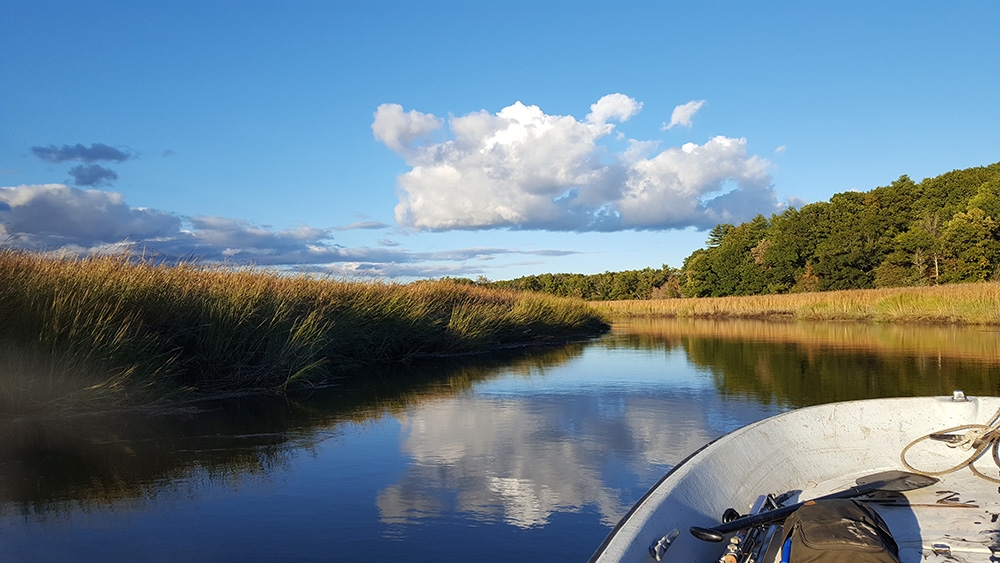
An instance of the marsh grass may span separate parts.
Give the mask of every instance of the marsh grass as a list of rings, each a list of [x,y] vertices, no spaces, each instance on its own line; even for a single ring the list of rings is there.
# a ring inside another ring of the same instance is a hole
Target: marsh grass
[[[16,346],[30,350],[26,368],[4,367],[2,395],[18,394],[16,382],[37,373],[37,358],[56,358],[46,373],[59,373],[58,379],[86,378],[89,383],[68,385],[91,393],[153,397],[184,390],[219,392],[254,389],[282,389],[298,383],[314,383],[336,374],[372,364],[402,361],[421,356],[480,352],[507,345],[566,340],[594,335],[608,329],[601,315],[581,301],[521,292],[488,289],[445,281],[404,285],[378,282],[348,282],[260,269],[190,264],[165,265],[128,255],[75,258],[56,258],[4,249],[0,254],[0,338],[8,348]],[[95,383],[83,374],[102,373]]]
[[[915,288],[891,288],[778,295],[636,301],[617,301],[592,303],[595,308],[614,318],[627,318],[665,316],[683,318],[746,318],[885,322],[987,325],[1000,325],[1000,283],[955,284]]]

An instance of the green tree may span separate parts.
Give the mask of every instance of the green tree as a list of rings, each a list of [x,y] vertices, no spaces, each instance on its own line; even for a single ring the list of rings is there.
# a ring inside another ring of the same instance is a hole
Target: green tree
[[[697,249],[684,260],[682,268],[682,280],[680,289],[683,297],[711,297],[718,286],[718,278],[712,266],[712,259],[713,249]]]
[[[816,245],[814,260],[814,270],[820,281],[819,290],[834,290],[872,287],[873,279],[871,272],[878,263],[873,263],[872,248],[873,234],[862,229],[862,214],[864,210],[864,194],[857,192],[846,192],[833,195],[827,217],[829,223],[827,236]]]
[[[706,243],[709,248],[719,247],[731,230],[735,228],[735,226],[731,224],[724,224],[717,224],[710,232]]]
[[[941,238],[942,222],[939,215],[935,214],[915,221],[907,231],[899,233],[895,238],[892,251],[875,270],[875,287],[892,287],[925,285],[937,283],[940,274],[941,252]]]
[[[966,213],[957,213],[942,229],[942,253],[944,260],[944,267],[941,276],[941,282],[967,282],[984,281],[992,277],[997,267],[1000,256],[1000,243],[997,239],[997,223],[982,210],[978,208],[972,208]]]
[[[763,257],[767,244],[763,248],[759,247],[766,237],[769,225],[768,219],[759,214],[753,220],[730,229],[716,250],[713,266],[717,274],[719,287],[714,291],[714,295],[747,295],[763,293],[768,285],[764,274]]]
[[[763,253],[762,258],[768,293],[782,293],[794,291],[805,273],[807,266],[814,257],[817,244],[826,238],[828,231],[828,221],[827,216],[830,204],[822,202],[807,205],[798,210],[791,208],[779,215],[772,216],[766,239],[769,243]]]
[[[909,177],[903,175],[889,186],[877,188],[868,193],[848,192],[837,194],[831,199],[830,227],[827,235],[816,247],[816,269],[822,289],[839,289],[867,288],[875,286],[876,270],[895,249],[896,236],[906,230],[912,218],[914,202],[918,196],[919,190]]]
[[[968,201],[968,209],[978,208],[984,211],[986,215],[996,220],[1000,220],[1000,176],[998,176],[980,185],[975,196]]]
[[[1000,163],[996,163],[986,167],[978,167],[949,172],[933,178],[926,179],[919,184],[919,198],[915,205],[915,210],[918,216],[927,216],[937,213],[945,218],[949,218],[960,212],[968,211],[968,201],[976,195],[981,185],[1000,176]]]

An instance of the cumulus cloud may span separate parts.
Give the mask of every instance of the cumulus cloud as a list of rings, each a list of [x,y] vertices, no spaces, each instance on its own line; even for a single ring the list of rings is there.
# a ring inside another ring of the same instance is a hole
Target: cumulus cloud
[[[609,120],[625,121],[640,111],[643,104],[623,94],[617,93],[602,97],[599,101],[590,106],[591,112],[586,118],[588,123],[605,126]]]
[[[58,148],[54,145],[44,146],[36,146],[31,148],[32,153],[38,158],[44,161],[58,163],[70,161],[81,161],[87,163],[102,161],[122,162],[131,158],[131,154],[121,150],[102,143],[93,143],[89,148],[79,143],[75,145],[64,145]]]
[[[432,115],[419,112],[415,110],[404,112],[402,106],[395,104],[382,104],[377,109],[372,127],[375,138],[396,152],[409,152],[408,150],[416,140],[441,127],[443,121]]]
[[[672,113],[670,122],[664,124],[663,129],[667,130],[671,129],[675,126],[680,125],[690,128],[692,125],[692,120],[697,111],[705,104],[705,100],[693,101],[675,107]]]
[[[768,172],[769,162],[747,153],[745,139],[719,136],[699,145],[693,143],[661,150],[655,141],[630,141],[628,149],[616,153],[599,141],[615,132],[617,124],[637,115],[643,104],[620,93],[598,99],[582,122],[572,116],[548,115],[539,108],[517,102],[495,114],[484,111],[448,118],[446,136],[443,119],[393,104],[379,105],[372,127],[376,138],[404,158],[411,169],[398,178],[399,202],[394,212],[398,224],[417,230],[481,229],[502,228],[579,231],[605,231],[639,229],[709,228],[721,221],[736,222],[780,209]]]
[[[118,193],[98,190],[87,190],[61,184],[0,187],[0,243],[6,246],[34,251],[66,251],[82,255],[118,251],[128,248],[142,248],[168,259],[180,258],[233,263],[251,263],[263,266],[289,266],[337,275],[393,277],[416,277],[464,276],[482,273],[482,268],[465,264],[508,254],[555,256],[573,253],[559,250],[522,250],[498,248],[474,248],[411,253],[390,240],[382,240],[375,249],[364,246],[348,248],[332,242],[332,230],[303,225],[281,230],[255,225],[245,220],[214,216],[182,216],[158,210],[129,206]]]
[[[75,185],[80,186],[89,186],[108,185],[114,182],[118,177],[117,173],[100,165],[94,164],[85,165],[81,164],[69,170],[69,174],[73,177]]]

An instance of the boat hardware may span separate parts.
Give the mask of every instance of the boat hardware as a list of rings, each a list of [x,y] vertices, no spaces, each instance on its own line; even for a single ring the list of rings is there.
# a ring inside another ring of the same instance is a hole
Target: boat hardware
[[[938,555],[951,556],[951,548],[948,544],[940,543],[934,543],[932,546],[933,553]]]
[[[754,526],[740,531],[730,539],[725,551],[718,559],[718,563],[753,563],[759,560],[760,553],[765,550],[774,533],[774,526]],[[760,495],[751,508],[750,515],[758,514],[775,509],[779,507],[773,495]],[[724,514],[723,520],[735,513],[735,509],[728,509]],[[788,498],[783,494],[781,498]],[[736,519],[741,517],[737,514]]]
[[[737,511],[733,508],[727,508],[724,512],[721,520],[723,523],[727,523],[737,519],[743,516]]]
[[[858,478],[856,486],[813,499],[814,501],[857,497],[876,491],[893,491],[900,492],[929,486],[939,481],[935,478],[925,475],[893,470]],[[700,540],[714,542],[721,542],[727,533],[782,520],[809,501],[805,501],[758,514],[754,514],[709,528],[694,526],[690,528],[690,533]]]
[[[680,532],[678,529],[673,529],[671,532],[661,538],[656,542],[650,546],[649,551],[651,556],[657,561],[661,561],[663,556],[674,540],[679,536]]]

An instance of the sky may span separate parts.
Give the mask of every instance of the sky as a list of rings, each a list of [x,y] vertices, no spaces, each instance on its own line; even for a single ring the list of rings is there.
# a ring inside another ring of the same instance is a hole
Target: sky
[[[691,252],[704,245],[710,228],[829,199],[835,193],[887,185],[904,173],[917,181],[953,170],[1000,162],[1000,1],[691,2],[489,1],[96,1],[0,0],[0,245],[53,253],[121,252],[126,246],[170,259],[203,260],[398,281],[449,276],[501,280],[542,273],[583,273],[680,266]]]

